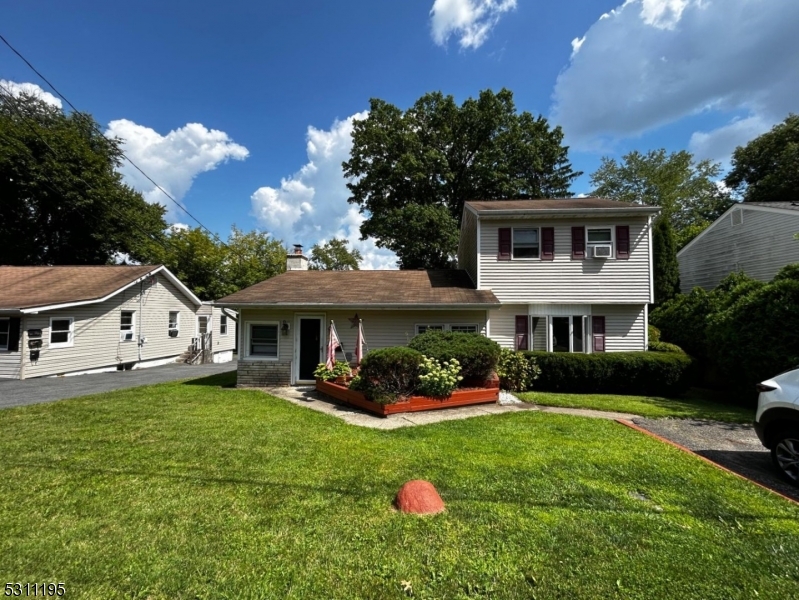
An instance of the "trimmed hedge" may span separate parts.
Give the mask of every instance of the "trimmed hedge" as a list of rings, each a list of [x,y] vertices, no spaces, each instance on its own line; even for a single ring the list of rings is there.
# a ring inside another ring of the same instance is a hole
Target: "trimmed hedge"
[[[359,372],[359,379],[355,389],[363,392],[368,399],[383,404],[390,404],[412,395],[419,383],[419,376],[422,371],[423,355],[419,352],[406,347],[391,347],[370,351],[362,360]]]
[[[526,356],[534,358],[542,372],[536,382],[536,390],[543,391],[578,393],[606,393],[640,395],[673,396],[686,392],[694,382],[697,373],[693,361],[687,354],[660,352],[625,352],[588,354],[568,353],[526,352]]]
[[[464,380],[474,379],[481,380],[488,379],[497,366],[501,351],[500,346],[494,341],[480,334],[455,332],[429,331],[414,337],[410,342],[408,347],[442,363],[453,358],[457,360],[461,366],[461,374]]]
[[[661,352],[684,353],[685,351],[677,345],[666,342],[657,341],[655,342],[650,342],[648,348],[649,351]]]

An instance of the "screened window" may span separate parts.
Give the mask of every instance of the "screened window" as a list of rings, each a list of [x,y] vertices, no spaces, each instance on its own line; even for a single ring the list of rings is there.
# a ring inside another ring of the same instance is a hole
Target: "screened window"
[[[50,322],[50,347],[65,347],[72,346],[73,342],[73,318],[53,318]]]
[[[424,333],[429,330],[438,331],[444,331],[445,327],[442,323],[441,325],[435,324],[430,325],[426,324],[424,325],[416,325],[416,334],[420,334]]]
[[[120,324],[120,341],[132,341],[134,338],[134,311],[121,311]]]
[[[271,358],[278,358],[278,324],[252,324],[250,327],[250,355]]]
[[[228,324],[227,319],[229,318],[225,315],[221,315],[220,320],[220,335],[227,335],[228,331]]]
[[[513,229],[513,258],[538,258],[540,249],[539,244],[539,229]]]
[[[179,311],[169,311],[168,324],[168,332],[170,337],[177,337],[179,330]]]
[[[477,325],[465,325],[460,324],[456,325],[450,325],[450,331],[454,332],[469,333],[477,333],[478,329]]]
[[[0,319],[0,350],[4,351],[8,350],[8,346],[10,329],[10,319]]]

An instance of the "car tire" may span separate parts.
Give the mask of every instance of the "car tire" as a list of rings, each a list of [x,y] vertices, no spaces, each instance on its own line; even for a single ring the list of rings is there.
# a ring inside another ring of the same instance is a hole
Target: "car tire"
[[[792,426],[790,427],[781,429],[773,438],[773,442],[771,452],[772,463],[779,472],[783,479],[794,485],[799,486],[799,426]]]

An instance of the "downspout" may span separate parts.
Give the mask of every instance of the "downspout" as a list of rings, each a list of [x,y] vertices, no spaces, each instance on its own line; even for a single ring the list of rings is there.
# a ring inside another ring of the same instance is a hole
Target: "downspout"
[[[143,328],[143,291],[144,279],[140,283],[139,310],[139,320],[137,333],[138,335],[137,345],[138,349],[138,362],[141,363],[142,361],[142,350],[143,338],[142,334]]]
[[[25,350],[27,346],[27,335],[25,327],[24,329],[25,321],[25,316],[23,315],[20,319],[20,334],[19,338],[20,362],[20,380],[25,380],[25,360],[26,354]]]

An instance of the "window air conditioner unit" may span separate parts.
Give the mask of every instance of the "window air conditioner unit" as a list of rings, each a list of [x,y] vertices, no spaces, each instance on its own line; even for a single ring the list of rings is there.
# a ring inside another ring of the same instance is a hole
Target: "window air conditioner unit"
[[[173,337],[173,338],[178,336],[178,330],[176,329],[173,329],[169,330],[169,337]]]
[[[606,245],[599,245],[593,246],[593,250],[592,255],[595,258],[610,258],[612,253],[612,246],[608,244]]]
[[[133,332],[131,331],[126,331],[128,332],[123,332],[122,336],[122,340],[125,341],[129,341],[133,340]]]

